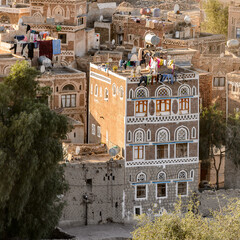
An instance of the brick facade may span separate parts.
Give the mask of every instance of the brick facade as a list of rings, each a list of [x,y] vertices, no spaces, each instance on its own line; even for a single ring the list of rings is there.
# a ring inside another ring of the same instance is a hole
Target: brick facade
[[[240,38],[240,2],[234,1],[232,1],[232,3],[229,7],[228,24],[228,39],[233,39]]]
[[[50,108],[59,112],[78,122],[73,122],[73,126],[77,125],[76,129],[69,133],[68,137],[72,142],[81,143],[86,142],[87,138],[87,99],[86,78],[86,74],[77,70],[65,67],[66,68],[57,68],[52,70],[52,72],[41,75],[38,79],[41,85],[48,86],[52,89],[52,94],[49,103]]]
[[[89,121],[89,138],[91,142],[100,141],[105,140],[104,136],[106,129],[112,134],[108,134],[108,142],[116,143],[122,150],[122,154],[125,159],[125,185],[123,197],[123,214],[125,221],[129,221],[133,220],[134,216],[140,213],[148,213],[149,209],[155,209],[160,215],[164,208],[166,211],[172,210],[174,201],[176,202],[178,194],[183,194],[183,199],[187,199],[191,196],[191,192],[197,190],[198,182],[198,138],[199,116],[199,78],[198,74],[190,70],[178,69],[177,81],[172,84],[169,83],[159,84],[155,82],[146,86],[138,86],[140,77],[130,77],[130,71],[114,73],[102,67],[91,64],[90,78]],[[165,101],[166,99],[170,105],[170,109],[166,112],[157,112],[157,101]],[[119,99],[119,95],[114,96],[115,86],[119,89],[119,81],[124,88],[123,100]],[[104,89],[106,87],[110,88],[108,101],[104,100],[104,93],[99,94],[100,88]],[[164,197],[158,196],[157,187],[160,183],[164,185],[163,193]],[[101,133],[97,139],[97,125],[101,128]],[[145,104],[145,107],[141,108],[140,104]],[[167,71],[162,67],[161,72]],[[97,85],[99,91],[95,91]],[[139,109],[145,109],[142,113]],[[160,151],[164,147],[164,153]],[[145,197],[137,196],[143,194]],[[116,135],[119,144],[116,142]],[[182,105],[183,101],[186,105]]]

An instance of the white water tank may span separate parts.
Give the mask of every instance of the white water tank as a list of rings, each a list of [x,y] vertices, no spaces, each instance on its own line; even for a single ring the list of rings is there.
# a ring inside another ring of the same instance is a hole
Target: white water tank
[[[150,33],[148,33],[145,37],[145,42],[148,44],[156,46],[157,45],[160,43],[160,38],[154,34]]]
[[[235,48],[239,47],[239,43],[240,44],[238,40],[236,39],[232,39],[228,41],[227,42],[227,46],[230,48]]]

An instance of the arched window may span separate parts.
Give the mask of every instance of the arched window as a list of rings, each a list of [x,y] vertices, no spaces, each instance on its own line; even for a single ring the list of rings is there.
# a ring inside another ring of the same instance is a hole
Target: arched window
[[[189,96],[190,94],[190,87],[186,85],[182,85],[184,86],[179,87],[179,95],[182,96]]]
[[[100,87],[100,97],[102,97],[102,87]]]
[[[143,130],[139,130],[135,132],[135,142],[144,142],[144,134]]]
[[[132,89],[130,89],[129,94],[129,98],[132,99],[134,97],[134,93]]]
[[[178,179],[186,179],[187,177],[187,172],[183,170],[181,170],[178,174]]]
[[[128,131],[127,136],[127,141],[130,142],[132,141],[132,135],[131,131]]]
[[[196,138],[196,128],[194,126],[192,129],[192,138]]]
[[[159,180],[165,181],[166,179],[166,173],[164,172],[159,172],[157,178]]]
[[[99,86],[95,85],[95,90],[94,95],[97,96],[98,96],[98,87]]]
[[[40,12],[36,12],[31,16],[35,18],[34,19],[38,18],[42,18],[42,14]]]
[[[157,142],[168,142],[170,140],[169,136],[169,132],[165,129],[159,129],[157,133],[156,143]]]
[[[75,89],[75,88],[72,84],[68,84],[63,87],[63,91],[74,91]]]
[[[147,134],[147,141],[151,141],[151,131],[152,130],[148,129]]]
[[[109,94],[108,90],[109,89],[105,88],[104,97],[105,100],[108,100]]]
[[[147,90],[143,88],[140,88],[136,90],[136,92],[135,96],[138,98],[144,98],[148,96],[147,91]]]
[[[138,174],[137,177],[137,182],[142,182],[146,181],[146,174],[142,172]]]
[[[196,88],[195,85],[192,89],[192,95],[194,95],[195,97],[197,90],[196,92]]]
[[[124,90],[122,86],[121,85],[119,92],[120,90],[120,99],[123,99],[124,94]]]
[[[171,96],[171,89],[170,89],[167,87],[159,87],[156,91],[156,96]]]
[[[115,82],[112,86],[112,92],[113,96],[116,96],[116,87]]]
[[[180,141],[184,141],[189,139],[188,136],[188,131],[184,128],[180,128],[177,130],[176,139],[176,140]]]

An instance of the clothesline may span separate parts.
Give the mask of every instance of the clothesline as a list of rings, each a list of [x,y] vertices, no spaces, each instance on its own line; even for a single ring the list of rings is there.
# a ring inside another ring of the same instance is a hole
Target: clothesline
[[[10,49],[10,50],[14,50],[14,54],[18,53],[17,52],[17,48],[22,48],[21,51],[21,55],[32,60],[34,56],[34,49],[40,48],[39,49],[39,57],[41,56],[45,56],[51,60],[52,60],[52,56],[55,55],[61,54],[61,40],[59,39],[55,39],[49,36],[49,32],[45,31],[39,32],[35,30],[31,29],[30,25],[27,25],[26,33],[27,35],[29,31],[29,38],[25,35],[16,35],[14,38],[17,42],[13,44],[13,45]],[[28,53],[26,53],[26,49],[28,49]],[[27,48],[25,47],[28,46]]]

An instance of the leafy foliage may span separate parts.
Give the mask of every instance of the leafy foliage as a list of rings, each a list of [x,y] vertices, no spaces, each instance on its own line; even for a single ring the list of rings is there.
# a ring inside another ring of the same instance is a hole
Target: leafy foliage
[[[67,132],[68,128],[67,121],[65,117],[50,110],[43,100],[49,92],[45,89],[41,88],[35,79],[39,73],[35,69],[30,67],[26,61],[16,63],[13,67],[9,75],[0,85],[0,183],[0,233],[1,239],[8,239],[12,237],[18,237],[21,239],[38,239],[46,236],[57,224],[64,204],[59,197],[62,194],[68,189],[64,177],[63,169],[59,163],[63,155],[61,141]],[[39,94],[42,94],[43,98],[39,98]]]
[[[202,25],[202,30],[212,33],[217,34],[223,34],[227,36],[228,32],[228,7],[224,7],[222,3],[219,2],[219,0],[208,0],[204,3],[203,7],[206,14],[206,20]]]
[[[240,239],[240,200],[232,200],[226,207],[220,208],[220,211],[214,211],[212,214],[212,218],[203,218],[200,214],[196,214],[193,210],[195,207],[194,203],[190,201],[188,206],[188,210],[185,214],[182,210],[183,207],[180,201],[175,207],[175,211],[169,214],[165,213],[161,216],[154,219],[144,214],[139,217],[138,221],[138,226],[133,233],[133,240],[146,240],[150,239],[155,240],[169,240],[167,239],[176,240],[220,240],[224,239],[233,240]]]
[[[204,161],[213,160],[214,167],[216,172],[217,181],[216,184],[219,189],[219,173],[220,169],[224,156],[228,156],[236,165],[240,165],[240,147],[239,149],[240,141],[240,119],[238,114],[234,116],[229,116],[227,120],[226,119],[223,112],[217,109],[217,106],[211,106],[202,110],[200,117],[200,146],[199,151],[200,155],[200,159]],[[219,155],[219,160],[216,159],[216,155]]]

